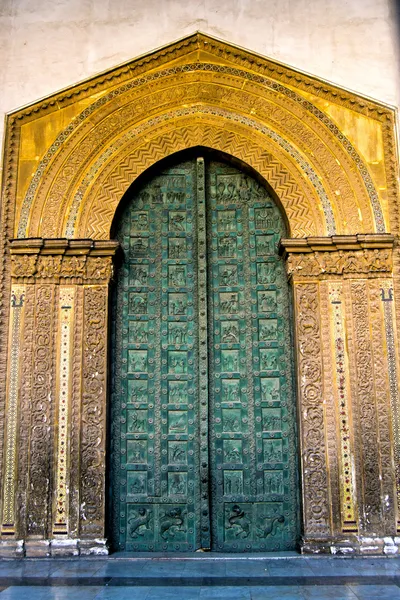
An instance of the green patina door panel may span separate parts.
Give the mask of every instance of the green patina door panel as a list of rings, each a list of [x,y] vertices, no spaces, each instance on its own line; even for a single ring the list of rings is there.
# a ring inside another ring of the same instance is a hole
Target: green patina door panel
[[[208,231],[209,264],[210,440],[212,548],[221,551],[256,551],[294,548],[297,535],[297,486],[295,422],[288,291],[283,263],[277,253],[279,240],[284,234],[284,224],[278,208],[262,186],[236,169],[223,164],[211,163],[207,171]]]
[[[289,294],[283,264],[276,249],[285,225],[276,204],[260,184],[231,165],[197,158],[164,170],[143,186],[127,204],[120,220],[118,236],[125,254],[118,278],[114,310],[111,413],[113,537],[115,548],[131,551],[189,551],[201,548],[232,552],[293,549],[298,535],[298,490],[292,348],[290,336]]]

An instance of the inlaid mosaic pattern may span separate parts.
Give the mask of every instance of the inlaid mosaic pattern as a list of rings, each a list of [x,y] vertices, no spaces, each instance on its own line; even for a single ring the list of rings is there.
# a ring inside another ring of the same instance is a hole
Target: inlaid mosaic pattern
[[[58,402],[58,420],[57,455],[56,484],[56,493],[54,527],[54,533],[67,533],[68,505],[67,499],[68,473],[69,462],[68,458],[69,440],[69,408],[71,389],[71,355],[75,301],[75,291],[73,287],[61,287],[59,299],[59,320],[58,325],[59,329],[58,336],[59,351],[57,388]]]
[[[341,500],[343,527],[346,531],[357,530],[354,501],[355,496],[354,481],[354,463],[351,437],[349,397],[348,366],[344,320],[342,283],[334,282],[329,285],[329,296],[331,307],[331,319],[334,348],[334,356],[337,402],[337,412],[340,435],[341,467]]]
[[[10,346],[11,350],[8,386],[7,393],[5,463],[3,502],[2,533],[14,533],[16,515],[15,496],[17,465],[17,435],[18,419],[19,383],[21,348],[21,337],[23,322],[23,316],[25,297],[25,286],[14,285],[11,291],[10,330]]]

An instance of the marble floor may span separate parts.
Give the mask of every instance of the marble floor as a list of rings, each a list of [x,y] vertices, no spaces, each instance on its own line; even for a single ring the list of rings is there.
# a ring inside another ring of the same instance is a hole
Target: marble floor
[[[172,558],[164,555],[137,555],[133,558],[126,555],[93,558],[0,560],[0,600],[204,600],[208,599],[245,600],[400,600],[400,558],[368,557],[357,558],[347,557],[307,557],[294,554],[254,556],[234,555],[191,555]]]

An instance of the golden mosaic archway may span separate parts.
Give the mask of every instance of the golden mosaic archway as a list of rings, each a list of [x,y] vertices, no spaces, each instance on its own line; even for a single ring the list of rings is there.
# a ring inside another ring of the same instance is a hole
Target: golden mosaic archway
[[[362,540],[372,536],[380,552],[395,546],[400,450],[398,381],[399,369],[395,325],[400,326],[400,313],[393,303],[398,294],[399,261],[397,247],[391,251],[399,233],[394,110],[203,34],[194,35],[66,90],[8,116],[1,221],[1,333],[0,368],[9,375],[1,385],[0,409],[2,478],[2,530],[0,553],[105,552],[104,532],[105,422],[107,390],[107,299],[115,244],[109,239],[112,220],[122,196],[138,176],[157,161],[180,150],[201,146],[224,152],[249,165],[268,182],[285,211],[291,239],[282,241],[295,298],[303,493],[304,551],[346,548],[357,552],[368,544]],[[70,464],[80,465],[78,474],[68,468]]]

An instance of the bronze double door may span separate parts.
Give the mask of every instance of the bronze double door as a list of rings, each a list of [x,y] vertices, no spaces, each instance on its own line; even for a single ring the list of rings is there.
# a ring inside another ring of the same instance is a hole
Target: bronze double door
[[[279,210],[268,191],[253,178],[230,164],[198,156],[160,169],[130,195],[119,218],[117,235],[123,250],[123,264],[119,270],[113,313],[111,432],[111,473],[112,535],[116,549],[130,551],[193,551],[200,548],[234,552],[294,549],[298,534],[298,486],[296,429],[289,296],[284,267],[278,253],[278,243],[286,228]]]

